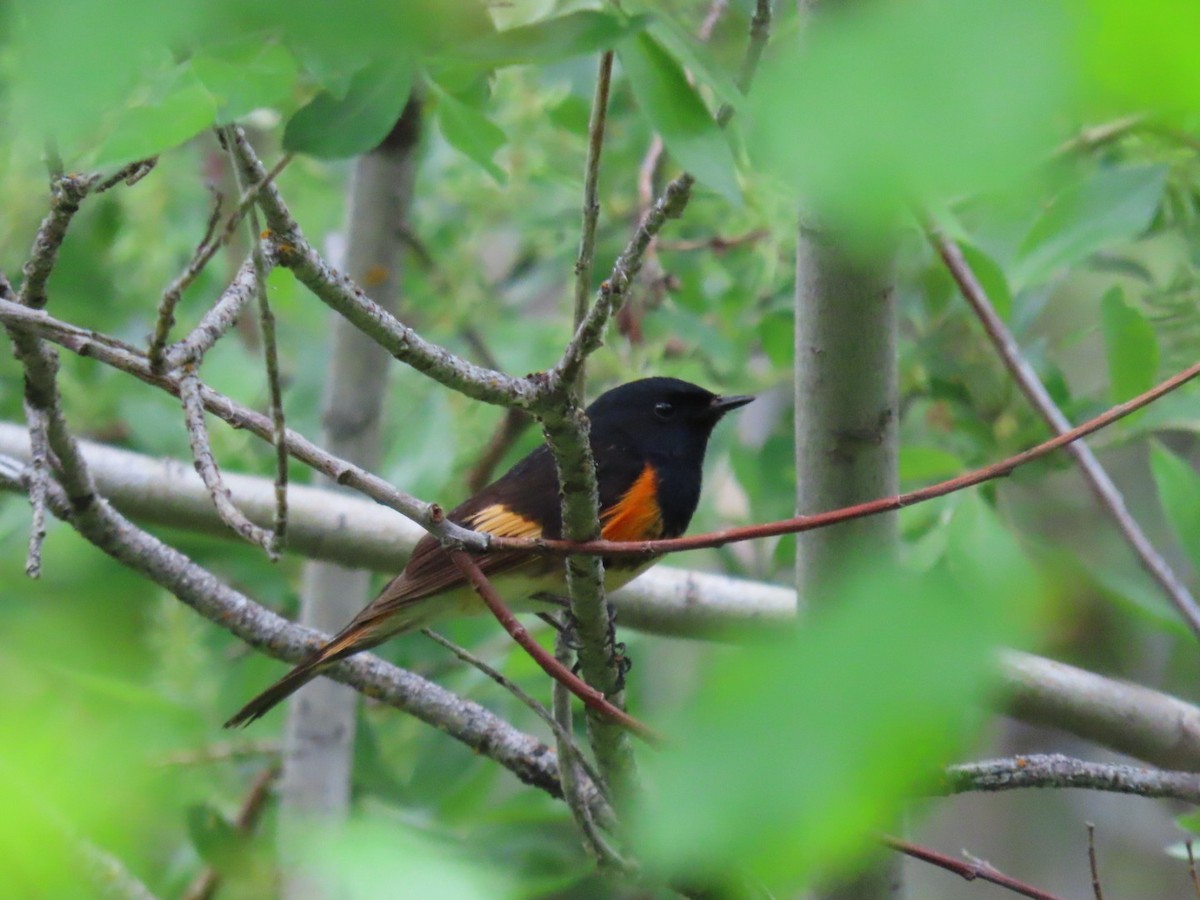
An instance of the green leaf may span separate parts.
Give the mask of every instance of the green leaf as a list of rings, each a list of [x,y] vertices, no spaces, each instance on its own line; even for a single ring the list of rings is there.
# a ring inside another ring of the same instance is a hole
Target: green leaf
[[[1165,448],[1157,442],[1152,442],[1150,459],[1151,470],[1158,492],[1160,502],[1175,536],[1194,567],[1200,567],[1200,476],[1190,464]]]
[[[211,95],[189,66],[176,68],[159,80],[158,86],[150,90],[149,97],[139,97],[117,115],[110,137],[102,143],[91,163],[96,169],[119,165],[158,154],[191,138],[213,125],[216,119],[216,107]]]
[[[901,448],[899,454],[899,478],[906,483],[921,483],[930,482],[955,476],[964,470],[963,461],[955,454],[937,447],[907,446]]]
[[[217,124],[227,124],[259,108],[280,106],[290,98],[298,72],[295,59],[287,49],[277,43],[265,42],[260,34],[236,43],[199,52],[189,60],[191,68],[217,102]]]
[[[507,141],[507,135],[480,111],[431,84],[431,90],[437,97],[436,116],[443,135],[449,144],[485,169],[498,184],[506,183],[506,175],[494,160],[494,155]]]
[[[1140,236],[1150,224],[1161,199],[1166,181],[1166,169],[1162,165],[1098,170],[1082,182],[1063,191],[1036,221],[1021,244],[1012,278],[1019,287],[1042,282],[1056,271],[1067,267],[1108,246]]]
[[[951,521],[946,562],[919,576],[873,560],[846,565],[847,580],[804,626],[770,646],[757,646],[714,658],[693,698],[667,731],[678,738],[669,749],[646,759],[651,785],[636,838],[647,862],[660,870],[701,879],[733,867],[748,870],[774,893],[790,894],[821,875],[842,870],[868,847],[878,829],[890,827],[912,793],[930,780],[979,723],[972,708],[994,681],[993,652],[999,644],[1026,639],[1038,598],[1029,569],[1010,536],[976,495],[958,507]]]
[[[965,242],[959,242],[958,246],[964,258],[974,273],[980,285],[984,290],[993,307],[1002,320],[1007,322],[1011,321],[1013,298],[1004,271],[992,258],[977,247]]]
[[[648,27],[649,33],[690,72],[698,82],[710,88],[722,103],[727,103],[736,109],[745,98],[732,77],[714,64],[710,57],[708,48],[687,32],[672,19],[665,16],[654,16]]]
[[[650,35],[642,33],[624,41],[618,48],[618,54],[638,104],[671,153],[694,177],[736,204],[741,197],[735,176],[733,154],[726,139],[674,58]]]
[[[981,0],[908,0],[902,3],[834,4],[792,34],[773,39],[749,100],[749,116],[735,118],[734,127],[747,128],[746,146],[815,210],[849,225],[872,229],[908,212],[915,197],[928,207],[955,196],[1003,186],[1010,196],[1013,184],[1029,184],[1029,174],[1060,139],[1061,121],[1075,87],[1071,22],[1060,4],[1018,0],[999,4]]]
[[[1157,341],[1153,328],[1141,312],[1125,302],[1121,287],[1113,286],[1101,300],[1102,328],[1106,345],[1110,380],[1110,395],[1113,403],[1120,403],[1146,391],[1153,386],[1158,371],[1159,353]]]
[[[584,10],[498,32],[453,49],[453,59],[489,67],[500,67],[518,64],[544,64],[611,49],[623,38],[645,27],[647,20],[644,16],[632,18],[607,12]]]
[[[367,152],[378,146],[396,124],[411,92],[413,74],[410,60],[402,57],[383,63],[374,63],[356,73],[344,97],[339,98],[328,91],[322,91],[308,104],[293,115],[285,129],[283,144],[288,151],[305,153],[324,158],[343,158]]]

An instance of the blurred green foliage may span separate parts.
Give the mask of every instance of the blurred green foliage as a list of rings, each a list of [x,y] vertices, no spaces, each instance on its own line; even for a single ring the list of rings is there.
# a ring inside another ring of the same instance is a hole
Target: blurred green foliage
[[[278,185],[315,244],[337,246],[349,157],[376,144],[413,91],[424,111],[402,318],[455,352],[521,374],[552,365],[567,335],[588,119],[599,50],[618,52],[603,163],[596,279],[623,247],[638,213],[637,170],[657,129],[668,153],[657,184],[686,166],[701,180],[685,218],[667,229],[654,266],[588,371],[590,391],[651,372],[764,396],[714,436],[706,494],[692,530],[785,517],[793,513],[791,283],[798,202],[853,235],[897,231],[896,289],[901,306],[901,480],[909,488],[1015,453],[1045,436],[909,216],[913,203],[936,211],[1066,415],[1080,421],[1193,361],[1200,332],[1200,164],[1191,4],[1182,0],[985,3],[966,0],[856,3],[806,24],[782,3],[762,74],[747,98],[734,87],[752,8],[734,1],[706,46],[692,40],[705,4],[474,3],[316,2],[13,2],[0,9],[0,268],[16,281],[46,203],[43,150],[50,139],[69,169],[110,166],[162,152],[157,170],[139,184],[90,199],[74,223],[49,287],[53,315],[139,343],[152,328],[156,298],[191,256],[212,207],[208,187],[236,194],[209,127],[241,120],[267,159],[298,150]],[[754,878],[787,892],[856,859],[934,770],[975,747],[994,647],[1041,640],[1068,657],[1141,671],[1138,635],[1171,659],[1167,690],[1190,684],[1200,672],[1165,602],[1105,524],[1065,462],[1055,458],[982,490],[903,511],[901,571],[851,560],[838,606],[764,645],[715,648],[628,634],[633,711],[668,726],[677,743],[646,763],[655,798],[638,824],[636,847],[655,871]],[[81,840],[113,853],[160,895],[178,895],[212,855],[251,781],[270,762],[253,742],[277,733],[279,716],[242,735],[218,730],[226,715],[281,670],[57,526],[51,530],[40,582],[22,576],[28,509],[21,498],[0,499],[0,678],[0,770],[0,861],[22,894],[87,896],[78,869]],[[391,896],[396,884],[437,896],[613,895],[621,891],[591,869],[563,808],[442,735],[391,710],[370,707],[360,719],[353,823],[296,851],[355,897]],[[1189,389],[1094,438],[1139,515],[1189,574],[1197,564],[1197,394]],[[399,369],[387,401],[385,477],[417,495],[451,505],[501,415]],[[93,362],[64,354],[61,388],[79,434],[152,454],[189,454],[177,403]],[[271,275],[290,426],[316,436],[329,314],[282,270]],[[293,613],[299,562],[271,566],[248,546],[173,531],[163,536],[260,602]],[[381,652],[543,734],[527,709],[426,641],[410,637]],[[208,354],[202,374],[215,388],[260,409],[267,398],[255,333],[246,327]],[[690,556],[685,562],[762,580],[791,581],[793,539]],[[487,621],[461,621],[445,630],[540,697],[545,677]],[[236,243],[191,286],[177,312],[179,333],[195,324],[246,253]],[[213,428],[214,450],[227,469],[269,473],[270,449],[245,433]],[[21,370],[0,353],[0,415],[21,420]],[[1134,114],[1146,119],[1063,151],[1081,128]],[[230,873],[225,896],[253,896],[262,875]],[[267,815],[255,848],[270,858],[274,817]],[[712,120],[722,102],[738,109],[728,133]],[[538,440],[532,431],[507,456],[510,463]]]

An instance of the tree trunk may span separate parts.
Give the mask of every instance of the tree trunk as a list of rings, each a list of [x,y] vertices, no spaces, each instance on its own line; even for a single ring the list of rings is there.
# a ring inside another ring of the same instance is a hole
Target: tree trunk
[[[797,512],[801,514],[818,513],[897,493],[897,313],[889,266],[883,259],[850,258],[836,235],[800,227],[795,292],[795,351]],[[797,589],[801,609],[832,600],[839,574],[850,565],[895,554],[897,537],[896,515],[887,513],[797,535]],[[872,866],[853,880],[827,888],[821,895],[830,900],[893,900],[903,895],[898,855]]]

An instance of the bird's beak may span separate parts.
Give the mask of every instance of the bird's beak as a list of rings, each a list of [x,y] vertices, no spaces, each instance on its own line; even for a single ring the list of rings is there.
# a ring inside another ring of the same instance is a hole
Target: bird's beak
[[[741,407],[749,403],[756,398],[752,395],[737,395],[735,396],[715,397],[711,403],[710,409],[714,416],[718,418],[733,410]]]

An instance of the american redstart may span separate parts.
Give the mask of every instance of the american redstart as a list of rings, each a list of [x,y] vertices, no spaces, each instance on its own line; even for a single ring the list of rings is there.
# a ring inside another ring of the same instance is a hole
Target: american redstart
[[[697,506],[701,487],[703,461],[711,431],[725,413],[751,402],[753,396],[719,396],[693,384],[673,378],[654,377],[628,383],[604,393],[586,409],[598,482],[602,538],[615,542],[679,537],[686,529]],[[225,727],[240,726],[258,718],[336,661],[443,618],[484,613],[486,607],[432,535],[420,539],[405,569],[340,632],[230,718]],[[449,513],[449,521],[500,537],[561,538],[561,510],[557,470],[549,448],[543,445],[515,464],[509,471]],[[538,611],[560,609],[567,592],[563,558],[518,550],[492,550],[478,555],[478,565],[513,608]],[[615,590],[651,565],[655,559],[606,559],[605,590]]]

